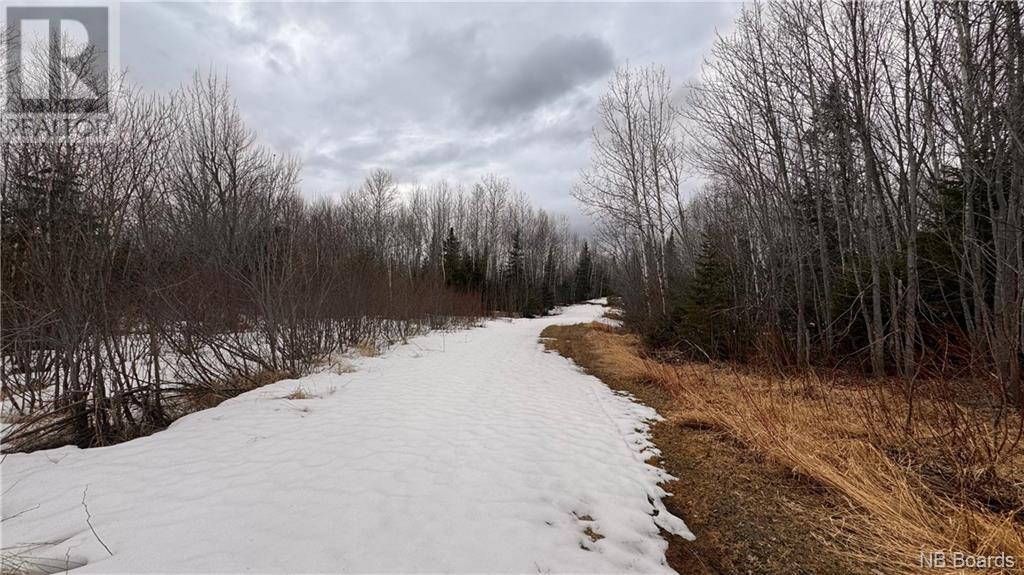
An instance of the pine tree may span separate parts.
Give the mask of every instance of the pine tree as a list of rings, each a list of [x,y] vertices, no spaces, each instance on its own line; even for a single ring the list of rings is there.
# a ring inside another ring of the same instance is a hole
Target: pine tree
[[[593,264],[588,244],[584,242],[578,262],[577,269],[575,275],[575,295],[577,301],[584,301],[592,298],[592,294],[591,278],[592,276]]]
[[[468,287],[468,276],[461,252],[460,242],[454,233],[454,229],[450,227],[447,238],[444,241],[442,247],[444,276],[446,285],[454,288],[461,289]]]
[[[665,248],[666,273],[669,289],[673,297],[678,295],[678,288],[683,285],[685,276],[683,264],[681,260],[680,251],[677,245],[677,241],[674,233],[670,233],[669,237],[666,243]]]
[[[544,270],[541,300],[542,311],[546,312],[551,309],[558,303],[556,300],[555,283],[556,279],[555,268],[554,247],[550,246],[548,252]]]
[[[732,306],[728,267],[715,239],[707,235],[702,242],[701,251],[696,263],[694,277],[687,285],[684,291],[682,305],[675,311],[676,333],[691,344],[699,346],[703,352],[714,358],[719,358],[728,353],[725,337],[728,335],[730,322],[728,312]]]

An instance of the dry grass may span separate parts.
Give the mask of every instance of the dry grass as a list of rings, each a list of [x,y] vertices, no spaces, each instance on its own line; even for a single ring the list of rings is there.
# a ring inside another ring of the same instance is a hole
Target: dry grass
[[[356,351],[361,355],[365,357],[376,357],[382,354],[380,347],[375,342],[369,341],[361,341],[354,346]]]
[[[605,537],[588,525],[583,531],[585,535],[589,538],[591,542],[597,542]]]
[[[298,386],[292,391],[288,394],[282,397],[283,399],[292,400],[301,400],[310,399],[318,397],[309,393],[302,387]]]
[[[717,428],[754,451],[827,488],[850,509],[833,528],[841,535],[833,540],[841,552],[868,568],[887,573],[921,573],[920,553],[934,551],[980,556],[1014,556],[1019,567],[1024,561],[1024,527],[1020,517],[1024,488],[1024,457],[1014,436],[1019,417],[992,417],[991,413],[963,407],[939,395],[914,403],[912,419],[905,416],[910,406],[899,389],[875,382],[840,383],[824,381],[813,374],[778,377],[701,364],[671,365],[646,358],[637,339],[595,322],[586,336],[600,370],[618,377],[650,382],[671,391],[676,409],[664,414],[674,423]],[[1001,573],[1013,570],[995,567],[970,572]]]
[[[209,387],[198,387],[189,390],[181,397],[185,400],[181,406],[180,413],[175,414],[175,417],[198,411],[215,407],[227,399],[257,388],[265,386],[293,376],[289,373],[282,371],[263,371],[251,377],[231,379],[223,382],[218,385]]]

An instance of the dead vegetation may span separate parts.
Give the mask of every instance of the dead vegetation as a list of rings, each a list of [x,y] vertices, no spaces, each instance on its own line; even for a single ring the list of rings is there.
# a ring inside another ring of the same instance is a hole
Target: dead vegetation
[[[332,395],[336,392],[336,386],[329,386],[323,393],[314,393],[304,387],[299,385],[286,395],[282,396],[281,399],[292,400],[299,400],[320,399]]]
[[[349,362],[343,359],[339,359],[330,363],[328,370],[337,375],[342,375],[356,372],[355,366]]]
[[[184,391],[181,395],[182,402],[179,402],[179,410],[178,417],[197,411],[214,407],[226,400],[246,392],[292,377],[293,375],[285,371],[263,371],[251,377],[238,377],[225,381],[218,385],[190,388]]]
[[[3,549],[0,553],[0,572],[4,575],[33,575],[61,573],[65,573],[70,570],[85,566],[87,562],[68,557],[62,560],[39,557],[32,555],[39,547],[45,546],[45,544],[35,544]]]
[[[117,433],[111,433],[106,441],[110,445],[149,435],[164,429],[175,420],[191,413],[215,407],[231,397],[292,377],[290,371],[259,371],[251,376],[238,376],[210,384],[169,387],[164,391],[164,417],[158,421],[141,419]],[[11,414],[4,415],[4,423],[17,423],[18,427],[4,437],[4,452],[27,452],[58,447],[72,442],[73,438],[67,423],[72,414],[68,409],[48,409],[25,415]]]
[[[956,401],[948,383],[920,383],[912,405],[899,388],[884,381],[825,379],[811,372],[779,377],[731,367],[689,363],[670,364],[646,358],[637,338],[600,323],[547,329],[543,335],[554,339],[550,345],[566,353],[564,339],[578,340],[568,355],[602,378],[655,389],[665,397],[658,407],[670,427],[697,430],[713,429],[761,461],[759,475],[781,467],[812,486],[819,486],[828,499],[819,512],[826,535],[810,545],[829,548],[855,564],[852,572],[920,573],[922,553],[937,551],[987,557],[1015,557],[1018,567],[1024,558],[1024,456],[1021,449],[1020,417],[967,406]],[[1004,562],[990,561],[995,564],[972,572],[1000,573],[1014,570]],[[713,487],[706,497],[733,497],[730,493],[716,494]],[[750,485],[763,485],[763,478],[750,478]],[[757,513],[739,507],[732,513]],[[655,441],[666,451],[655,430]],[[680,489],[688,489],[686,476]],[[706,455],[714,461],[717,451]],[[846,571],[837,565],[833,572]]]
[[[375,342],[366,340],[355,343],[355,351],[364,357],[376,357],[380,356],[382,352],[380,347]]]
[[[313,395],[306,391],[302,386],[297,387],[291,392],[283,397],[283,399],[292,400],[301,400],[310,399],[318,396]]]

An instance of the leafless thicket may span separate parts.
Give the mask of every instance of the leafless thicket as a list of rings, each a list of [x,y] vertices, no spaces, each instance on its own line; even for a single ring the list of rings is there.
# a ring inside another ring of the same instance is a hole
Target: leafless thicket
[[[428,329],[467,324],[494,307],[506,307],[513,286],[559,289],[545,307],[570,299],[580,243],[563,222],[535,209],[503,179],[488,177],[468,190],[444,184],[403,193],[389,172],[378,169],[339,201],[306,202],[299,195],[299,163],[258,143],[254,132],[245,126],[223,80],[198,76],[176,93],[159,97],[128,90],[117,95],[112,137],[100,143],[68,141],[2,145],[2,373],[6,415],[16,422],[4,442],[19,450],[70,442],[83,446],[106,444],[161,428],[184,410],[190,399],[205,394],[230,395],[277,378],[303,374],[336,353],[358,344],[385,345]]]
[[[577,193],[608,222],[604,244],[624,265],[618,283],[633,319],[659,340],[714,357],[745,357],[757,351],[790,364],[861,362],[874,374],[896,373],[909,382],[923,374],[967,369],[987,377],[994,395],[1024,405],[1021,383],[1024,277],[1024,42],[1019,2],[943,3],[909,0],[894,3],[772,2],[747,6],[732,32],[717,41],[700,81],[680,99],[657,70],[623,70],[614,78],[603,106],[593,169],[585,174]],[[710,182],[699,197],[684,205],[678,202],[678,165],[705,173]]]
[[[599,125],[594,128],[592,168],[584,171],[573,194],[597,219],[605,251],[616,258],[620,290],[634,316],[643,318],[645,324],[654,318],[667,316],[670,267],[673,251],[672,238],[682,234],[685,221],[680,191],[683,163],[678,107],[673,103],[671,82],[664,70],[653,68],[617,70],[610,81],[608,91],[599,103]]]

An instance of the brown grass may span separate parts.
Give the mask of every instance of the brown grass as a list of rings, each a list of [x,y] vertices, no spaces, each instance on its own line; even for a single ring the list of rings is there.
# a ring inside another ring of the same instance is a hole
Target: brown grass
[[[364,357],[376,357],[381,354],[381,350],[375,342],[369,341],[362,341],[354,345],[357,352]]]
[[[312,395],[303,388],[299,386],[283,397],[283,399],[292,400],[301,400],[314,398],[319,396]]]
[[[289,373],[284,371],[263,371],[251,377],[240,377],[225,381],[215,386],[207,387],[198,387],[189,390],[181,397],[185,400],[181,406],[180,413],[175,414],[175,418],[186,414],[214,407],[228,399],[254,389],[268,385],[293,376]]]
[[[597,542],[605,537],[588,525],[584,530],[584,534],[589,538],[591,542]]]
[[[647,358],[636,338],[597,322],[587,327],[586,344],[595,351],[589,360],[602,372],[620,378],[648,382],[668,391],[673,398],[671,411],[663,413],[671,423],[718,429],[757,454],[823,486],[849,510],[832,528],[837,532],[830,544],[866,568],[888,573],[921,573],[920,553],[934,551],[986,556],[1014,556],[1018,566],[1024,564],[1024,530],[1020,514],[1024,499],[1024,459],[1014,434],[1020,419],[964,407],[935,392],[913,403],[913,417],[905,417],[911,405],[897,387],[881,382],[828,382],[812,373],[774,378],[751,371],[697,364],[670,365]],[[1001,573],[1012,570],[995,567],[970,572]]]

